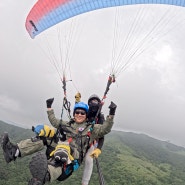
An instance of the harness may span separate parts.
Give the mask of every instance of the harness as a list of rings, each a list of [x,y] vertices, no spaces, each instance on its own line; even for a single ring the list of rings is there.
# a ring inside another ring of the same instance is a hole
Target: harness
[[[71,143],[74,137],[77,141],[76,142],[78,146],[78,151],[80,155],[78,160],[80,164],[83,162],[83,159],[87,151],[90,147],[90,137],[93,130],[94,124],[93,122],[88,122],[86,126],[81,132],[79,129],[77,134],[75,134],[68,129],[68,127],[74,129],[71,125],[75,122],[72,118],[68,123],[68,126],[64,126],[60,125],[59,126],[56,132],[56,137],[58,138],[58,142],[59,140],[64,141],[66,141],[66,135],[67,133],[71,133],[72,135],[73,136],[69,138],[68,141],[71,148],[71,152],[72,154],[74,150],[74,146]],[[88,128],[90,124],[91,126],[88,131],[86,135],[87,136],[83,136],[83,132]],[[83,149],[86,145],[87,147],[87,148],[85,152],[83,152]],[[85,142],[84,140],[84,144],[82,140],[83,137],[86,137]],[[102,121],[104,121],[103,119]]]
[[[78,130],[78,132],[79,133],[75,134],[68,129],[67,127],[74,129],[70,126],[75,122],[73,121],[69,122],[69,126],[60,126],[58,130],[59,133],[62,129],[64,133],[70,133],[73,135],[68,140],[71,151],[70,156],[74,151],[74,147],[72,144],[73,138],[76,138],[77,150],[79,153],[79,157],[78,161],[77,159],[71,160],[73,161],[69,164],[62,164],[62,166],[60,165],[62,168],[62,173],[58,178],[57,180],[59,181],[63,181],[68,178],[68,177],[72,175],[73,171],[77,170],[83,161],[84,158],[86,153],[90,146],[89,144],[90,138],[94,125],[94,124],[89,124],[89,122],[83,130]],[[86,135],[83,135],[83,132],[87,130],[87,128],[88,128],[89,130]],[[83,141],[83,137],[86,137],[84,143]],[[51,165],[55,166],[58,164],[52,164],[51,162]],[[84,151],[84,147],[86,147],[85,153]],[[90,129],[89,126],[89,125],[91,125]]]
[[[72,135],[73,136],[68,139],[68,141],[70,146],[72,150],[73,153],[74,149],[74,145],[73,147],[72,143],[74,137],[76,139],[77,149],[79,153],[79,157],[78,161],[80,165],[82,163],[85,156],[90,146],[90,137],[93,130],[94,124],[91,124],[87,123],[86,127],[82,130],[79,130],[78,128],[78,133],[76,134],[73,133]],[[83,133],[84,131],[87,131],[86,135],[83,135]],[[85,137],[85,139],[83,142],[83,137]],[[85,152],[84,153],[84,148],[86,148]],[[88,128],[89,127],[89,125],[91,125],[91,126],[92,127]],[[89,130],[88,131],[87,130],[87,127]]]

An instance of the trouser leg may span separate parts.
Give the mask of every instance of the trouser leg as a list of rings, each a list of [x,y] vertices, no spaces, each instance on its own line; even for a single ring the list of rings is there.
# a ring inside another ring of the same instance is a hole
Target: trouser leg
[[[58,178],[62,173],[62,167],[61,166],[59,167],[55,167],[51,165],[48,165],[48,171],[50,175],[50,182],[52,182],[58,179]]]
[[[92,145],[88,150],[85,157],[85,161],[83,162],[85,162],[84,167],[82,179],[82,185],[88,185],[92,174],[93,166],[93,158],[90,157],[91,152],[94,150],[94,146]]]
[[[4,133],[2,136],[1,141],[1,148],[2,146],[4,156],[7,163],[11,162],[11,161],[16,159],[16,157],[23,157],[32,154],[41,150],[44,148],[44,145],[42,140],[39,140],[35,142],[31,142],[33,141],[30,139],[23,140],[16,144],[11,143],[8,134],[9,133]]]
[[[50,176],[48,172],[48,163],[46,155],[43,153],[39,152],[34,156],[33,156],[30,162],[29,166],[30,172],[32,176],[33,177],[29,180],[28,185],[42,185],[49,181],[50,180]]]
[[[31,139],[25,139],[27,140],[23,140],[18,143],[18,147],[20,151],[21,155],[21,157],[23,157],[29,155],[30,155],[43,149],[44,147],[43,141],[41,140],[39,140],[34,142],[33,143]]]
[[[32,178],[29,180],[28,185],[43,185],[47,182],[51,182],[58,179],[58,178],[62,173],[62,166],[56,167],[52,165],[48,164],[48,161],[46,155],[43,153],[39,152],[34,156],[33,156],[31,161],[29,165],[30,173],[31,171]],[[49,162],[54,164],[52,160]]]

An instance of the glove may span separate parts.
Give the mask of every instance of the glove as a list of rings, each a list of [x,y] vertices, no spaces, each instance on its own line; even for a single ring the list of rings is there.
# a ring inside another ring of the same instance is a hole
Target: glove
[[[51,106],[54,100],[54,98],[51,98],[47,100],[46,101],[47,108],[51,108]]]
[[[31,127],[33,128],[35,133],[39,136],[48,137],[52,138],[54,136],[55,132],[55,130],[47,125],[38,125],[35,127]]]
[[[111,109],[109,111],[109,115],[115,115],[115,110],[116,112],[117,105],[111,101],[111,103],[108,108]]]
[[[90,155],[90,157],[95,158],[99,158],[97,157],[101,154],[101,150],[98,148],[94,149],[94,150]]]

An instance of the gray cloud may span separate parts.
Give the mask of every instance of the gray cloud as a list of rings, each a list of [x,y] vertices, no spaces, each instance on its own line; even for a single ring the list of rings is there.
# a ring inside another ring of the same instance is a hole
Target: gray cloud
[[[178,8],[170,9],[171,13],[171,24],[167,25],[170,31],[153,44],[146,44],[148,48],[134,60],[134,63],[121,73],[118,77],[116,83],[112,84],[103,108],[103,112],[107,115],[108,111],[107,107],[112,99],[117,104],[118,108],[115,119],[115,129],[119,129],[145,133],[155,137],[173,142],[177,144],[185,146],[184,142],[185,138],[184,134],[185,108],[185,88],[184,84],[185,74],[185,65],[184,61],[185,55],[183,48],[185,48],[184,35],[185,27],[184,23],[178,23],[185,18],[184,9]],[[0,38],[1,51],[0,83],[1,87],[0,94],[0,119],[4,120],[8,120],[19,123],[27,127],[39,123],[45,123],[49,124],[46,113],[45,100],[51,97],[55,97],[54,108],[59,118],[61,111],[63,94],[62,85],[56,71],[42,50],[47,42],[42,42],[42,35],[32,40],[26,32],[24,24],[27,15],[34,2],[29,2],[16,3],[8,0],[0,3],[1,11],[1,15],[0,19],[1,23]],[[82,95],[82,100],[86,102],[90,95],[96,93],[103,96],[108,77],[110,73],[110,68],[112,52],[114,29],[114,19],[115,7],[114,9],[102,10],[82,15],[76,20],[77,24],[76,37],[74,35],[73,46],[70,56],[70,73],[68,73],[68,79],[72,79],[72,82],[67,82],[67,91],[69,100],[71,100],[73,107],[74,97],[75,93],[79,90]],[[136,12],[134,7],[129,7],[122,10],[123,16],[128,14],[128,17],[124,17],[125,23],[119,27],[122,35],[118,40],[123,43],[129,29],[125,26],[128,22],[131,16]],[[160,6],[159,10],[152,6],[152,20],[156,17],[161,15],[160,10],[164,8]],[[133,40],[142,37],[147,30],[143,30],[140,34],[136,32],[132,34]],[[147,24],[140,24],[148,29],[151,22],[148,16],[145,16],[144,20]],[[52,29],[43,34],[50,36],[54,33]],[[136,40],[128,49],[132,49],[136,43]],[[118,44],[116,52],[120,49],[122,44]],[[152,38],[158,38],[157,34]],[[125,62],[123,57],[121,64]],[[69,25],[67,20],[65,25]],[[63,30],[65,26],[61,25]]]

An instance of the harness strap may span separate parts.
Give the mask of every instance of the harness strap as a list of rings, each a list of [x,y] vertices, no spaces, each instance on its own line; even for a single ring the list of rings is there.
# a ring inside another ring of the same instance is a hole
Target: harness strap
[[[63,108],[65,108],[68,113],[68,116],[71,120],[71,117],[70,112],[71,114],[70,109],[71,103],[67,100],[66,85],[66,78],[64,74],[63,76],[63,80],[61,77],[61,79],[63,86],[62,86],[64,93],[63,104],[62,108],[61,117],[62,119],[63,113]]]
[[[88,124],[87,124],[86,128],[84,128],[84,129],[83,131],[79,133],[74,135],[74,137],[81,137],[80,140],[81,140],[80,142],[80,146],[78,145],[80,147],[79,154],[80,152],[80,157],[79,161],[80,165],[83,161],[84,157],[87,152],[88,148],[89,150],[90,145],[89,143],[91,134],[93,130],[94,124]],[[86,129],[89,125],[91,125],[91,126],[88,132],[87,133],[86,138],[83,145],[82,141],[82,134],[85,129],[86,131]],[[69,145],[72,141],[73,139],[71,136],[68,140]],[[84,153],[83,151],[83,146],[87,146],[86,145],[88,146],[85,151]]]
[[[110,85],[115,82],[115,75],[114,74],[109,76],[106,88],[106,90],[105,90],[103,99],[105,99],[107,94],[110,89]]]
[[[96,122],[96,118],[97,119],[99,114],[100,114],[102,107],[104,103],[103,100],[106,99],[106,96],[108,92],[110,89],[110,85],[115,82],[115,75],[113,74],[114,75],[109,75],[109,76],[107,84],[106,89],[104,93],[104,95],[102,99],[101,103],[98,110],[94,119]]]
[[[100,185],[105,185],[104,177],[103,176],[99,163],[98,158],[95,158],[96,163],[98,172],[99,179]]]
[[[63,99],[63,104],[62,108],[61,117],[62,119],[63,113],[63,108],[66,108],[64,109],[68,112],[68,116],[70,120],[71,118],[71,114],[70,116],[71,112],[70,108],[71,106],[71,104],[67,99],[65,95]]]

